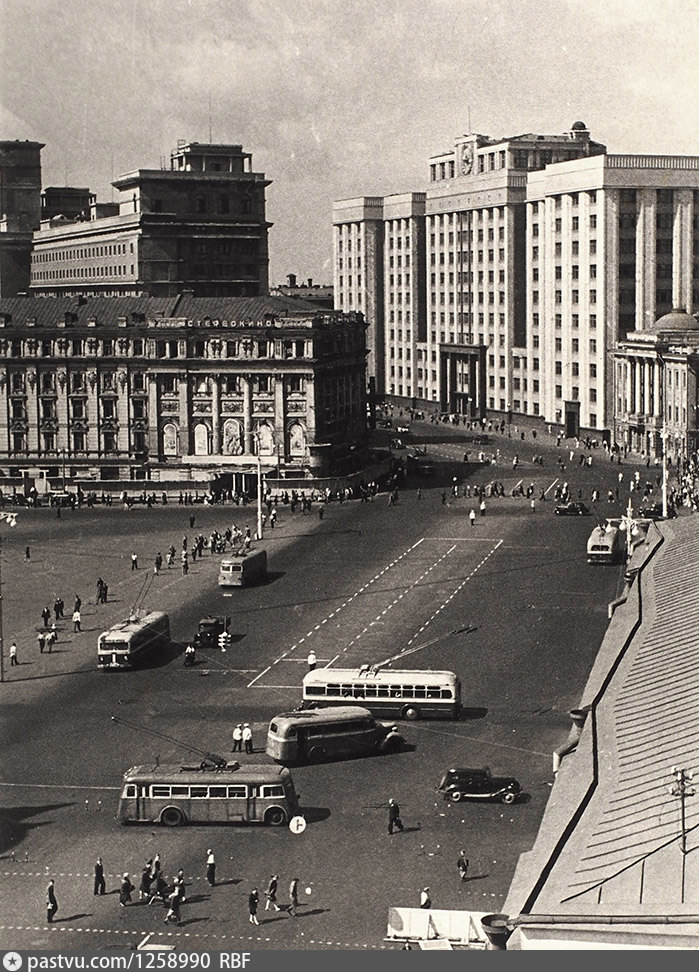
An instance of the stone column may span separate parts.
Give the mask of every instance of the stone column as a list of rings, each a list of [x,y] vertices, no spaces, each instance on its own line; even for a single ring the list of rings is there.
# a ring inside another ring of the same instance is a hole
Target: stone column
[[[56,442],[56,446],[58,451],[65,449],[67,454],[70,454],[69,420],[68,397],[68,377],[66,365],[59,365],[56,370],[56,390],[57,394],[56,409],[58,424]]]
[[[274,430],[275,452],[277,456],[285,454],[285,424],[286,420],[284,386],[284,374],[276,375],[274,379]]]
[[[86,404],[87,424],[87,448],[90,459],[98,458],[101,446],[99,433],[100,427],[100,422],[97,369],[89,366],[86,370],[86,382],[87,400]]]
[[[632,361],[634,381],[634,411],[636,414],[640,414],[642,410],[642,399],[641,384],[643,375],[642,374],[642,363],[641,359],[634,357]]]
[[[26,398],[26,408],[28,429],[27,434],[27,446],[30,455],[37,456],[39,447],[39,415],[38,392],[38,379],[37,370],[34,365],[28,365],[25,378]]]
[[[146,376],[148,395],[147,415],[148,413],[148,449],[150,458],[153,459],[160,456],[161,450],[159,421],[160,423],[158,400],[158,383],[156,374],[150,373]]]
[[[243,384],[243,452],[251,455],[254,451],[254,447],[252,432],[252,376],[248,374],[242,376]]]
[[[116,374],[116,387],[118,394],[116,405],[116,416],[118,425],[117,440],[117,447],[120,459],[128,457],[131,451],[131,436],[132,414],[129,406],[130,400],[128,380],[128,372],[120,369]]]
[[[636,265],[636,330],[646,331],[656,318],[656,227],[657,193],[654,188],[637,189]]]
[[[662,370],[660,362],[657,359],[653,364],[653,404],[652,413],[655,418],[662,423],[662,400],[660,392],[662,376]]]
[[[210,379],[212,384],[212,455],[221,455],[221,414],[220,391],[220,378],[216,375],[211,375]]]
[[[674,194],[673,250],[673,307],[686,309],[691,315],[693,308],[693,234],[694,194],[691,189],[675,189]]]
[[[193,448],[190,438],[191,408],[191,400],[189,384],[189,375],[187,371],[179,373],[178,378],[179,416],[180,416],[179,429],[179,454],[184,457],[193,454]]]

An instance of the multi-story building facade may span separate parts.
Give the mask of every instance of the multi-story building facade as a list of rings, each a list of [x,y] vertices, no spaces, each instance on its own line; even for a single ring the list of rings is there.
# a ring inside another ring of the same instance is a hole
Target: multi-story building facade
[[[90,198],[89,218],[47,219],[34,235],[30,292],[44,296],[127,296],[150,295],[173,296],[187,288],[198,296],[256,296],[268,293],[268,223],[265,216],[265,189],[270,183],[262,173],[252,171],[251,155],[238,146],[193,143],[181,144],[171,155],[170,170],[140,169],[123,176],[112,183],[119,192],[116,214],[113,204],[100,204]]]
[[[73,478],[170,480],[209,479],[214,475],[232,477],[250,467],[258,452],[266,470],[298,476],[345,471],[362,448],[366,435],[365,323],[361,315],[325,311],[294,298],[200,298],[185,294],[174,298],[86,298],[54,300],[21,297],[0,301],[0,468],[5,476],[56,476],[61,464]]]
[[[10,297],[27,290],[30,280],[30,269],[33,233],[39,227],[41,215],[41,150],[45,146],[41,143],[28,141],[0,141],[0,297]]]
[[[368,319],[375,356],[371,361],[380,394],[467,415],[491,411],[539,416],[549,422],[564,423],[569,435],[581,428],[604,430],[612,425],[613,406],[608,356],[618,338],[631,329],[646,326],[675,305],[690,311],[697,303],[699,157],[609,155],[578,121],[563,135],[526,135],[500,140],[480,135],[461,136],[452,151],[430,160],[430,182],[425,193],[340,201],[334,208],[336,305],[344,310],[359,305]],[[418,243],[411,253],[413,272],[422,261],[426,299],[405,292],[405,280],[388,263],[395,252],[383,247],[384,264],[359,280],[347,268],[348,244],[361,246],[390,232],[391,212],[412,201],[400,232]],[[410,315],[411,367],[406,367],[405,328],[406,313]],[[397,328],[400,308],[403,328]]]

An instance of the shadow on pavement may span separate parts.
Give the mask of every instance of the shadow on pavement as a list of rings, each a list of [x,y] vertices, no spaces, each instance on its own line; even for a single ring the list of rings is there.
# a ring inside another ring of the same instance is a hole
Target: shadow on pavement
[[[308,824],[319,822],[328,818],[331,814],[330,808],[303,807],[303,814]]]
[[[21,843],[31,830],[44,826],[51,821],[31,822],[32,818],[51,811],[63,809],[67,807],[76,806],[75,802],[62,802],[64,803],[25,807],[0,808],[0,852],[14,850]]]

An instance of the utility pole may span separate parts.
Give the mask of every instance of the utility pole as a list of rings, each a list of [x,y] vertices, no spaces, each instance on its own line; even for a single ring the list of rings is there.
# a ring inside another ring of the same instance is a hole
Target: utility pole
[[[669,791],[671,795],[680,799],[681,829],[681,853],[685,856],[687,852],[686,843],[686,799],[695,795],[696,791],[692,786],[693,772],[673,766],[671,770],[676,782],[674,786],[670,787]]]

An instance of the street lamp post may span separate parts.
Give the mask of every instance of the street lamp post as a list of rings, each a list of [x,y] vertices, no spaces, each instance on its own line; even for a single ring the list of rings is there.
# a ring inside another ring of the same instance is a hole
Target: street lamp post
[[[630,560],[633,552],[633,535],[637,530],[637,522],[634,518],[631,503],[630,497],[625,514],[621,518],[620,529],[626,532],[627,548],[627,560]]]
[[[0,683],[4,683],[4,650],[3,627],[2,600],[2,578],[1,573],[2,551],[2,537],[0,534]],[[16,525],[16,513],[0,513],[0,520],[5,520],[11,527]]]
[[[251,434],[254,436],[256,442],[257,480],[257,539],[262,541],[263,537],[262,506],[262,474],[260,450],[260,432],[253,430]]]
[[[668,432],[664,427],[660,433],[662,444],[662,510],[663,518],[667,520],[668,514],[668,489],[667,454],[667,444]]]

